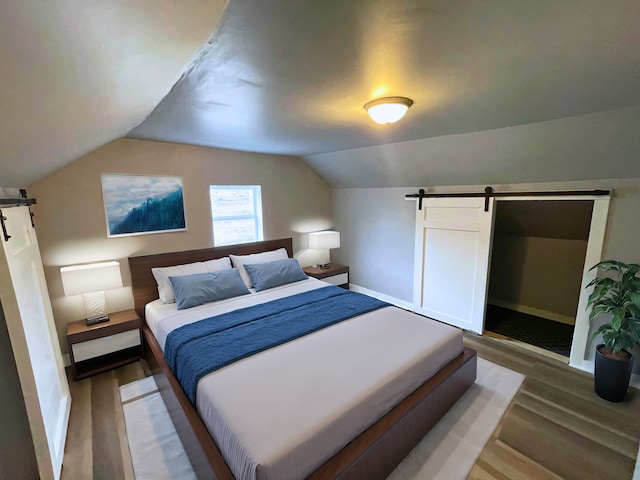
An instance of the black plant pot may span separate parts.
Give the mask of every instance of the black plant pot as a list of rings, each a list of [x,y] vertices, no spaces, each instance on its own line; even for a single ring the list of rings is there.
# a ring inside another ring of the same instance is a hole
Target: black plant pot
[[[625,397],[629,384],[634,362],[634,356],[631,354],[630,360],[620,360],[607,357],[600,353],[600,348],[604,346],[601,343],[596,349],[594,378],[595,384],[595,391],[597,395],[606,400],[613,402],[621,402]]]

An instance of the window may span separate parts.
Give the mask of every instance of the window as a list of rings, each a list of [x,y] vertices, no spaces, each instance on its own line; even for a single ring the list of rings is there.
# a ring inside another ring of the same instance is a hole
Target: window
[[[227,185],[212,185],[210,191],[214,244],[218,246],[259,241],[263,240],[262,206],[261,199],[261,186]]]

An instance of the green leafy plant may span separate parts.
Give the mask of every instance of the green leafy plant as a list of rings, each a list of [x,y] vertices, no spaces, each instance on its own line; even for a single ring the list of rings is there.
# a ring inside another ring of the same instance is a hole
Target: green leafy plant
[[[623,350],[630,351],[636,343],[640,345],[640,264],[627,264],[613,260],[605,260],[593,266],[590,270],[601,268],[606,276],[596,278],[589,282],[588,287],[593,286],[593,290],[588,299],[587,308],[592,307],[589,316],[590,321],[600,314],[610,314],[610,321],[600,326],[593,334],[594,339],[601,333],[605,348],[609,349],[616,355]]]

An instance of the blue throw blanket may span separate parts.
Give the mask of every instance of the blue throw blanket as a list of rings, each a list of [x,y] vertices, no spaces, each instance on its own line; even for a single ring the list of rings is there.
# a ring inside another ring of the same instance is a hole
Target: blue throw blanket
[[[230,312],[180,327],[169,334],[165,344],[165,358],[190,400],[195,406],[196,384],[204,375],[244,358],[311,333],[342,321],[389,305],[388,303],[334,286],[328,286],[314,290]]]

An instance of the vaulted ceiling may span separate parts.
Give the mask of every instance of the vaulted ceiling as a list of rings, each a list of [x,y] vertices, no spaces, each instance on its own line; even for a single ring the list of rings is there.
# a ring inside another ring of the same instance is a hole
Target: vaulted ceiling
[[[117,0],[97,1],[75,0],[47,1],[25,0],[0,0],[0,185],[24,187],[114,139],[121,138],[145,119],[168,92],[213,31],[226,5],[227,0]]]
[[[552,122],[570,117],[580,119],[562,125],[565,131],[579,130],[586,139],[606,125],[624,130],[625,145],[612,153],[618,133],[600,142],[608,156],[621,157],[613,175],[640,175],[640,167],[630,163],[640,152],[640,3],[636,0],[541,0],[533,2],[430,0],[342,0],[338,1],[238,0],[225,1],[159,0],[88,2],[77,0],[46,2],[0,0],[0,100],[1,184],[23,186],[111,140],[123,136],[301,157],[333,186],[394,186],[435,182],[442,184],[503,180],[518,181],[530,158],[515,159],[510,174],[498,179],[495,172],[507,171],[496,153],[520,131],[503,138],[503,130],[539,124],[538,130],[557,130]],[[368,100],[387,95],[408,96],[415,102],[404,119],[390,127],[373,124],[362,107]],[[562,180],[577,169],[573,163],[553,175],[553,157],[548,168],[532,169],[523,181]],[[595,162],[582,168],[585,178],[612,174]],[[488,178],[473,170],[474,154],[479,149]],[[426,166],[423,179],[412,177],[411,169],[421,162]],[[477,138],[477,132],[492,132]]]

